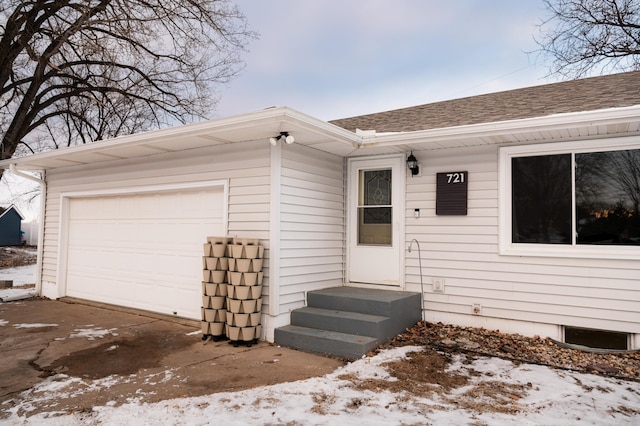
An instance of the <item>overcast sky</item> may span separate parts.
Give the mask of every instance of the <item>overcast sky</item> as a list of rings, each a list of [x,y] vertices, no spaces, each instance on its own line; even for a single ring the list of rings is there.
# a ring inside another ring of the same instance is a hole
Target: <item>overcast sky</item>
[[[539,32],[537,27],[546,13],[540,0],[234,0],[247,17],[250,28],[260,34],[259,39],[251,42],[245,55],[246,66],[241,75],[220,91],[221,100],[214,118],[252,112],[273,106],[287,106],[323,120],[342,118],[456,98],[548,83],[554,80],[545,78],[548,68],[534,52],[538,48],[533,37]],[[23,179],[6,179],[0,185],[0,203],[6,205],[16,200],[15,196],[24,191]],[[37,214],[37,205],[27,203],[23,197],[17,204],[30,219]]]
[[[542,0],[385,0],[235,0],[247,17],[251,29],[259,33],[260,37],[249,45],[249,52],[245,55],[246,67],[242,74],[220,93],[221,99],[216,116],[220,117],[260,110],[272,106],[288,106],[321,119],[328,120],[492,92],[549,83],[555,80],[545,78],[548,70],[541,58],[533,52],[538,48],[533,37],[539,34],[537,26],[546,15]]]

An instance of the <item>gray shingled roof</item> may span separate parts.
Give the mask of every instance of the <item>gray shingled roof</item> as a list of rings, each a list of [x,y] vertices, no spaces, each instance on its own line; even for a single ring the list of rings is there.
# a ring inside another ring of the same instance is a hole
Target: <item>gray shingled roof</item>
[[[601,109],[640,105],[640,71],[594,77],[463,98],[331,121],[330,123],[351,131],[358,129],[385,132],[414,131],[545,116],[559,113],[580,112]]]

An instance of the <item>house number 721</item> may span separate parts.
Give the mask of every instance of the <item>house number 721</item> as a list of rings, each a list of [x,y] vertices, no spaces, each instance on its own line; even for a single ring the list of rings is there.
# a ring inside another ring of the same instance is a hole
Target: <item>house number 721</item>
[[[447,178],[447,184],[453,184],[464,183],[465,179],[465,173],[448,173],[446,174]]]

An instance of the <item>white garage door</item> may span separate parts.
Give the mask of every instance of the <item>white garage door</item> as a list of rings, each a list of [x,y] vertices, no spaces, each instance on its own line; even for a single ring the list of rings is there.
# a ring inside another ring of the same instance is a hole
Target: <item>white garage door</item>
[[[224,199],[222,187],[204,189],[81,198],[71,198],[69,202],[69,230],[66,273],[66,295],[75,297],[195,319],[200,319],[202,268],[202,246],[209,235],[224,235],[223,208]]]

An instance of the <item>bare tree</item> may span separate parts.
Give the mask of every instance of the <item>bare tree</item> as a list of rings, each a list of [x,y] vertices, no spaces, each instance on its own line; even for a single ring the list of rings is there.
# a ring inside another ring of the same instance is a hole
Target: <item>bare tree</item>
[[[248,41],[256,35],[247,29],[246,20],[239,10],[225,0],[0,0],[0,158],[5,159],[26,153],[84,143],[149,129],[206,118],[213,113],[217,101],[216,86],[230,81],[244,67],[240,56]]]
[[[544,4],[551,16],[539,26],[543,37],[536,41],[541,49],[541,53],[552,60],[551,73],[571,78],[578,78],[593,74],[603,74],[614,71],[628,71],[640,69],[640,0],[544,0]]]

